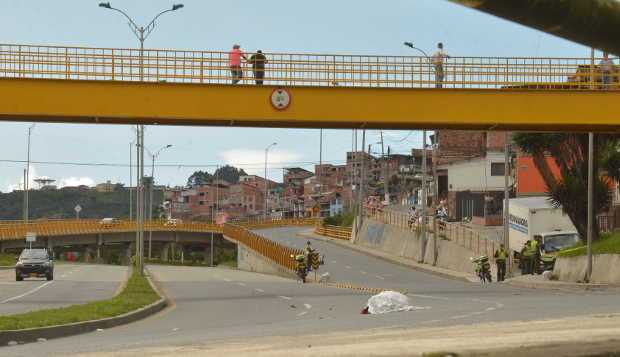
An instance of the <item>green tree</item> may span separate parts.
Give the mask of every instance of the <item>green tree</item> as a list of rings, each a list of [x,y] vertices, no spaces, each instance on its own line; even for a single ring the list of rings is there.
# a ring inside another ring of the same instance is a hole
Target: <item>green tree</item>
[[[542,177],[547,187],[547,193],[552,204],[556,207],[561,206],[572,222],[583,240],[587,238],[587,203],[588,169],[588,134],[545,134],[519,133],[514,135],[513,140],[522,151],[532,156],[535,165]],[[611,203],[610,180],[620,181],[620,135],[597,134],[595,142],[595,170],[596,174],[594,202],[595,214],[604,212],[609,209]],[[548,156],[552,157],[560,170],[560,178],[555,177],[547,160]],[[594,239],[598,237],[598,227],[596,219],[594,225]]]
[[[239,177],[247,174],[243,169],[239,169],[233,166],[227,165],[222,167],[221,167],[216,170],[213,176],[219,178],[217,179],[223,180],[232,184],[235,184],[239,182]]]

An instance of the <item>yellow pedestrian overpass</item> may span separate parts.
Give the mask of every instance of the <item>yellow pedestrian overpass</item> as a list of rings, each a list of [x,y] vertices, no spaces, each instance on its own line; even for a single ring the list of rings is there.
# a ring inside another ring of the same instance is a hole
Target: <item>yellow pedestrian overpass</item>
[[[445,60],[443,88],[436,88],[435,69],[427,58],[411,56],[371,56],[361,55],[268,53],[264,87],[253,84],[251,67],[244,63],[244,78],[240,84],[232,85],[227,52],[148,49],[142,54],[136,49],[91,48],[0,44],[0,120],[87,123],[141,124],[313,128],[451,128],[460,129],[558,131],[619,131],[620,118],[618,72],[611,73],[611,84],[605,86],[596,61],[589,58],[550,58],[452,57]]]

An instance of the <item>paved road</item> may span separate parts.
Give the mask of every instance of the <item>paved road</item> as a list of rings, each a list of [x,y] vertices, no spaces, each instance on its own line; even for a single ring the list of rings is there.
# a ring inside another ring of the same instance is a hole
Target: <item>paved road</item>
[[[126,278],[127,268],[119,266],[70,264],[55,264],[54,280],[49,282],[44,279],[27,279],[21,282],[16,282],[14,270],[0,270],[0,315],[8,315],[42,309],[58,307],[106,299],[114,296],[120,285]]]
[[[133,324],[85,335],[14,347],[4,347],[0,349],[2,356],[24,356],[44,353],[48,355],[63,355],[104,351],[113,352],[172,346],[205,345],[249,337],[283,336],[336,331],[347,331],[383,327],[426,327],[449,326],[482,322],[526,320],[579,315],[602,312],[616,312],[620,310],[615,291],[574,293],[522,289],[496,284],[483,286],[440,278],[358,253],[321,241],[314,241],[314,246],[326,254],[328,264],[324,269],[336,280],[370,286],[407,290],[414,305],[426,309],[416,311],[372,316],[359,314],[370,295],[364,293],[300,283],[282,278],[227,269],[153,266],[148,268],[174,303],[172,307],[155,316]],[[302,247],[306,240],[298,236],[299,228],[281,228],[261,232],[274,240],[293,246]]]

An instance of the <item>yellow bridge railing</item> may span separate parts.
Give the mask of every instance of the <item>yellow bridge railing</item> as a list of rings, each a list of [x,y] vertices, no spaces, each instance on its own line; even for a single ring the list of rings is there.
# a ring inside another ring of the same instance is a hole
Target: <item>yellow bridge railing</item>
[[[332,226],[328,225],[326,226],[316,225],[314,231],[316,234],[337,239],[346,240],[350,240],[352,236],[352,227],[346,227]]]
[[[433,64],[430,58],[415,56],[387,56],[323,54],[266,53],[267,62],[265,70],[265,84],[277,86],[325,86],[411,88],[432,88],[437,86],[436,75],[439,71],[444,73],[443,88],[535,89],[560,90],[620,89],[618,68],[614,65],[610,72],[599,66],[600,59],[582,58],[496,57],[454,57],[446,58],[440,68]],[[232,79],[228,62],[228,53],[219,51],[194,51],[163,49],[145,49],[142,55],[137,49],[71,47],[0,44],[0,78],[27,78],[77,80],[133,81],[189,83],[230,84]],[[244,74],[241,84],[253,84],[252,68],[246,61],[242,65]]]
[[[17,221],[0,222],[0,240],[17,240],[24,239],[28,232],[34,233],[38,236],[52,237],[55,236],[88,234],[109,233],[132,232],[136,232],[136,223],[133,221],[117,220],[110,222],[106,222],[101,220],[81,219],[79,220],[64,220],[32,221],[28,223]],[[168,231],[191,232],[222,232],[222,226],[208,223],[198,222],[184,222],[172,223],[165,220],[156,220],[146,222],[145,227],[145,231]]]

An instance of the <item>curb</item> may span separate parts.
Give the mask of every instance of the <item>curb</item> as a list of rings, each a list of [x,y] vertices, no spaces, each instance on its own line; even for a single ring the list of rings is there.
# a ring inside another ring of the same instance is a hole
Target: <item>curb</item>
[[[315,235],[302,232],[296,234],[298,235],[307,238],[317,239],[344,247],[356,251],[365,255],[383,260],[395,264],[410,268],[414,270],[442,277],[448,279],[469,283],[473,283],[478,281],[478,279],[472,280],[465,276],[458,274],[453,274],[449,272],[440,271],[412,262],[405,262],[380,254],[381,255],[360,248],[352,244],[347,244],[340,240]]]
[[[517,287],[535,289],[560,290],[577,290],[588,291],[603,290],[612,287],[612,285],[606,284],[582,283],[560,282],[550,281],[552,282],[532,282],[509,280],[504,283],[505,284]]]
[[[0,271],[5,270],[10,270],[15,269],[15,266],[0,266]]]
[[[149,276],[148,280],[151,286],[156,292],[160,296],[160,300],[139,309],[124,314],[119,316],[106,318],[63,325],[52,326],[20,330],[16,330],[0,331],[0,346],[6,346],[12,341],[18,342],[18,344],[34,342],[41,338],[50,339],[65,337],[82,334],[102,329],[108,329],[114,327],[131,323],[148,317],[164,309],[168,304],[167,300],[153,282]]]

